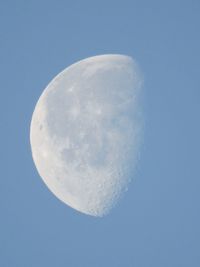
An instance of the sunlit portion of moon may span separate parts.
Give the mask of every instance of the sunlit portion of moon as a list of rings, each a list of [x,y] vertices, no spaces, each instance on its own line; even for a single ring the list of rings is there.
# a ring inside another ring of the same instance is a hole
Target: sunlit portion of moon
[[[53,79],[44,91],[38,101],[33,114],[31,124],[30,137],[33,159],[40,175],[50,190],[62,201],[71,207],[83,213],[95,216],[102,216],[108,213],[121,194],[126,188],[133,175],[138,156],[142,129],[141,110],[139,99],[141,87],[141,78],[136,63],[131,57],[120,55],[102,55],[85,59],[74,64],[64,70]]]

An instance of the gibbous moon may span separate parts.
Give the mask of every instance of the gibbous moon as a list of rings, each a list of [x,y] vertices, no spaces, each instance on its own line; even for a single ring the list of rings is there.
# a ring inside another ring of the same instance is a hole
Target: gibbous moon
[[[43,92],[36,105],[32,118],[30,132],[30,138],[33,160],[42,179],[55,196],[71,207],[83,213],[94,216],[102,216],[107,214],[127,187],[134,174],[134,170],[138,157],[142,129],[141,108],[139,99],[142,81],[137,65],[131,57],[122,55],[101,55],[84,59],[70,66],[57,75],[49,84]]]

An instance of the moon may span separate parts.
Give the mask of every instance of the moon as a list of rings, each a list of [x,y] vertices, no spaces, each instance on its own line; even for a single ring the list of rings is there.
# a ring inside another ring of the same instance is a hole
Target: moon
[[[39,174],[49,189],[56,197],[69,206],[78,211],[88,215],[101,217],[108,213],[128,186],[129,182],[133,177],[136,164],[138,159],[142,133],[142,110],[140,101],[142,78],[136,62],[130,56],[110,54],[90,57],[73,64],[58,74],[49,84],[41,95],[37,103],[32,116],[30,131],[30,141],[33,160]]]

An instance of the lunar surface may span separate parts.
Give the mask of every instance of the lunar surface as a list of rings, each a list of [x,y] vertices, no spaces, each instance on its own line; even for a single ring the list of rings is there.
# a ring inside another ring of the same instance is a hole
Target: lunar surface
[[[39,174],[47,186],[54,195],[69,206],[83,213],[94,216],[102,216],[107,214],[127,187],[133,176],[138,157],[142,128],[141,109],[140,105],[141,77],[135,61],[130,57],[122,55],[101,55],[82,60],[70,66],[57,75],[44,90],[37,103],[32,117],[30,133],[30,139],[33,159]]]

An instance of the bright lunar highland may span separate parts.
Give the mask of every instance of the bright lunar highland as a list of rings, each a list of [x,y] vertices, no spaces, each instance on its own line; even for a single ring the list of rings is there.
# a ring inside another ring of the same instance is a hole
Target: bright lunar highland
[[[138,156],[142,130],[141,109],[140,105],[141,77],[137,65],[131,57],[122,55],[101,55],[84,59],[70,66],[57,75],[44,90],[37,103],[32,117],[30,133],[30,138],[33,160],[40,175],[49,189],[62,201],[71,207],[86,214],[94,216],[102,216],[108,213],[119,197],[125,190],[133,175]]]

